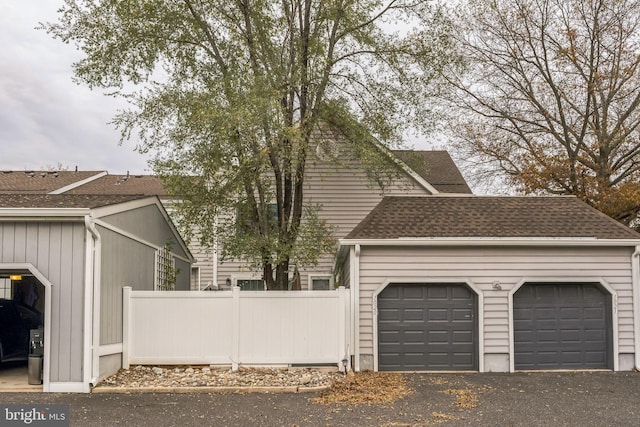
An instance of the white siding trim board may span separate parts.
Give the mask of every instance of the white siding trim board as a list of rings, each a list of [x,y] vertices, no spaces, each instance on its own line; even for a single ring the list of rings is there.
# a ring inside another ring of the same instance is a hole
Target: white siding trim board
[[[440,278],[431,276],[427,277],[422,276],[420,277],[395,277],[385,278],[384,282],[374,291],[372,296],[373,334],[373,343],[374,371],[378,371],[378,321],[377,298],[380,293],[391,284],[407,284],[411,283],[422,284],[464,284],[470,288],[476,295],[477,299],[477,307],[476,307],[478,318],[476,323],[478,338],[478,347],[477,351],[479,372],[484,372],[484,308],[484,296],[482,291],[468,278],[460,278],[444,277]]]
[[[634,360],[634,366],[636,370],[640,370],[640,263],[640,246],[636,246],[635,250],[631,256],[632,276],[632,301],[633,311],[634,351],[635,355]]]
[[[569,277],[565,276],[563,277],[526,277],[522,279],[509,291],[508,298],[508,306],[509,354],[510,372],[515,372],[514,330],[513,307],[514,309],[513,298],[515,293],[523,286],[527,284],[562,283],[598,283],[611,297],[611,303],[612,347],[613,371],[619,371],[619,345],[618,326],[619,322],[618,313],[618,293],[603,278],[597,277]]]

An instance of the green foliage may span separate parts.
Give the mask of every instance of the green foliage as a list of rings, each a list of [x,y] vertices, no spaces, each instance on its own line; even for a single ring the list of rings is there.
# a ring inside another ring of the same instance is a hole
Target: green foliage
[[[74,42],[85,55],[75,66],[76,79],[90,86],[108,89],[112,95],[126,97],[133,108],[119,113],[114,120],[124,140],[134,136],[140,141],[140,150],[158,152],[152,167],[163,176],[171,193],[181,197],[176,206],[184,230],[199,229],[199,239],[210,246],[221,244],[228,254],[250,260],[263,266],[268,286],[285,289],[290,262],[309,264],[324,252],[334,250],[327,237],[330,230],[313,209],[303,206],[304,176],[314,131],[322,123],[336,121],[336,112],[353,119],[340,122],[341,130],[352,137],[354,152],[366,160],[375,158],[362,146],[374,136],[384,144],[396,142],[408,126],[427,130],[432,124],[433,112],[426,108],[428,98],[441,90],[434,80],[448,60],[450,23],[429,0],[350,1],[342,0],[231,0],[66,0],[58,23],[43,25],[51,34],[65,42]],[[252,233],[236,233],[226,218],[241,209],[253,220]],[[270,225],[268,204],[277,204],[277,226]],[[381,161],[370,160],[371,171]],[[269,276],[275,271],[274,284]]]

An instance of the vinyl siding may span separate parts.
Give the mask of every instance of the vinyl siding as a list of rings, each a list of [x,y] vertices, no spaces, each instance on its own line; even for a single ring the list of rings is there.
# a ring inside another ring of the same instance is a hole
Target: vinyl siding
[[[386,195],[425,195],[430,193],[418,184],[408,175],[400,177],[383,191],[369,181],[365,171],[356,160],[341,159],[341,165],[318,160],[314,157],[307,163],[307,174],[304,187],[305,205],[316,204],[321,205],[320,218],[324,219],[335,228],[334,237],[338,239],[345,237],[382,199]],[[218,286],[224,285],[226,278],[236,275],[254,273],[261,276],[261,272],[248,268],[242,262],[230,260],[219,265],[218,276]],[[335,255],[327,255],[320,258],[317,266],[310,267],[300,271],[301,277],[302,289],[308,289],[308,278],[310,274],[332,275]]]
[[[435,282],[439,280],[469,282],[482,291],[485,306],[479,308],[483,312],[484,354],[505,354],[509,352],[509,334],[508,323],[509,315],[508,296],[511,289],[525,279],[560,279],[564,278],[587,281],[601,279],[617,292],[618,309],[614,313],[614,321],[618,321],[618,353],[634,353],[631,263],[632,248],[426,248],[370,247],[363,246],[360,259],[360,324],[359,345],[361,354],[373,354],[373,316],[372,311],[373,293],[387,281],[408,280]],[[502,290],[491,289],[494,281],[500,281]]]
[[[2,222],[0,226],[0,263],[30,263],[49,280],[52,286],[51,293],[51,317],[50,368],[50,382],[81,382],[83,354],[82,341],[82,331],[84,320],[83,306],[84,308],[85,230],[84,224],[67,222],[40,223],[34,222]]]

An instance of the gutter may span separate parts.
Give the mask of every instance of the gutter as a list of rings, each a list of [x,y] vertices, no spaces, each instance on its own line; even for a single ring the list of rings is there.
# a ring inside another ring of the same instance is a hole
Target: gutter
[[[85,368],[84,378],[89,378],[89,372],[91,376],[88,384],[95,386],[98,382],[99,372],[100,313],[100,286],[101,264],[101,237],[90,215],[85,215],[85,224],[88,232],[92,237],[92,243],[86,251],[91,252],[89,260],[88,258],[87,278],[90,285],[85,287],[85,352],[84,356]]]
[[[621,247],[640,246],[640,240],[630,239],[612,239],[582,238],[504,238],[497,237],[493,238],[414,238],[400,237],[402,238],[378,239],[339,239],[339,244],[343,246],[351,246],[355,245],[368,246],[504,246],[536,246],[540,247],[547,246],[578,246],[593,247],[597,246],[604,247]]]
[[[634,357],[635,355],[634,367],[636,371],[640,371],[640,263],[640,245],[637,245],[631,257],[632,271],[632,276],[633,308],[634,314],[633,318],[634,326]]]

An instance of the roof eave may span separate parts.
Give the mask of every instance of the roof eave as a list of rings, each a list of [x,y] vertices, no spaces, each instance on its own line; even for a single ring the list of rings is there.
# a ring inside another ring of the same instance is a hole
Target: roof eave
[[[0,220],[5,220],[19,219],[23,220],[28,219],[40,219],[44,218],[51,219],[57,218],[66,219],[82,218],[85,216],[90,214],[91,210],[87,208],[0,208]]]
[[[422,246],[426,247],[431,246],[435,247],[442,246],[546,246],[578,246],[595,247],[599,246],[620,247],[627,247],[640,246],[640,239],[599,239],[594,237],[574,238],[552,237],[508,238],[509,237],[471,238],[414,238],[402,237],[404,238],[382,239],[339,239],[340,246],[352,246],[356,245],[365,246]]]

